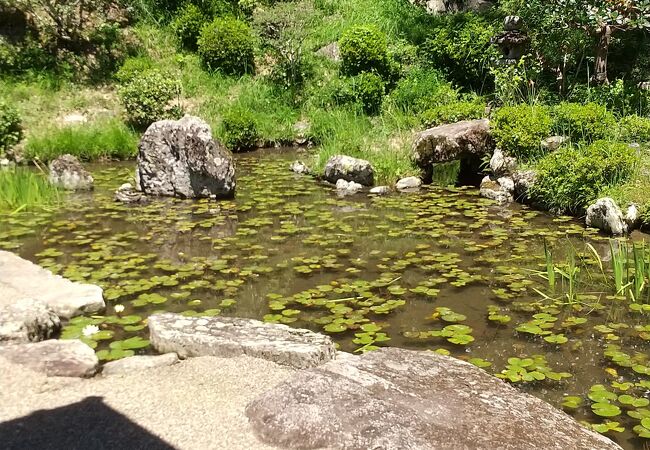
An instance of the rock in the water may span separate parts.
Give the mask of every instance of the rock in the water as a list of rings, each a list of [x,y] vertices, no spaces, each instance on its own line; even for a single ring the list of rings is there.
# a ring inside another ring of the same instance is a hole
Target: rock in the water
[[[552,136],[542,141],[541,145],[545,150],[550,152],[558,150],[564,143],[568,142],[568,138],[563,136]]]
[[[97,370],[98,360],[94,350],[79,340],[47,340],[42,342],[12,345],[0,347],[0,357],[4,357],[13,363],[25,366],[35,371],[43,373],[49,376],[78,377],[91,377]]]
[[[496,181],[487,176],[482,181],[480,187],[480,195],[487,198],[494,200],[500,204],[506,204],[514,201],[514,195],[515,185],[513,179],[506,177],[502,177],[496,180]]]
[[[490,161],[490,168],[495,176],[499,177],[512,174],[516,170],[517,166],[517,161],[515,157],[506,156],[502,150],[498,148],[496,148]]]
[[[332,61],[336,62],[340,62],[341,58],[339,45],[337,41],[335,41],[323,47],[322,47],[316,51],[316,55],[322,56]]]
[[[8,286],[19,292],[22,297],[35,300],[45,305],[61,318],[67,319],[85,313],[92,313],[100,311],[105,307],[102,290],[99,286],[74,282],[57,275],[54,275],[49,271],[10,252],[0,251],[0,285]],[[12,304],[12,298],[0,298],[0,304]]]
[[[390,194],[391,190],[389,186],[378,186],[371,189],[370,189],[369,193],[375,195],[385,195]]]
[[[291,171],[298,174],[309,174],[310,170],[308,166],[301,161],[295,161],[291,164],[290,169]]]
[[[517,171],[512,174],[512,178],[514,182],[514,195],[516,200],[521,201],[526,201],[529,199],[528,192],[535,182],[536,178],[536,172],[532,170],[520,170],[522,171]]]
[[[488,119],[480,119],[455,123],[432,128],[419,133],[416,137],[413,149],[413,159],[419,167],[423,169],[428,175],[432,170],[433,164],[465,159],[479,160],[494,153],[494,141],[491,135]]]
[[[59,157],[50,163],[49,168],[49,180],[51,184],[67,190],[89,190],[93,189],[94,180],[91,174],[87,172],[75,156],[67,154]]]
[[[411,177],[406,177],[399,180],[396,184],[396,189],[400,191],[408,190],[417,189],[422,185],[422,181],[419,177],[409,176]]]
[[[183,198],[201,198],[212,197],[223,198],[232,197],[235,192],[235,168],[232,154],[223,145],[213,139],[209,125],[197,117],[187,116],[177,121],[165,120],[153,123],[144,134],[139,145],[137,173],[137,182],[141,191],[148,195],[171,196]]]
[[[223,317],[185,317],[177,314],[165,313],[150,316],[149,320],[150,338],[152,346],[161,353],[176,352],[180,357],[203,356],[234,357],[244,355],[265,359],[279,364],[300,368],[306,368],[318,366],[334,358],[336,352],[333,342],[329,337],[304,329],[296,329],[280,324],[269,324],[250,319]]]
[[[135,373],[148,369],[167,366],[177,363],[179,359],[176,353],[168,353],[161,355],[143,355],[133,356],[106,363],[102,370],[102,374],[107,375],[111,375]]]
[[[607,233],[614,235],[622,235],[631,232],[637,220],[637,211],[635,206],[629,207],[625,216],[614,200],[608,197],[604,197],[599,199],[593,204],[588,207],[586,217],[586,226],[597,228]]]
[[[142,192],[138,191],[129,183],[123,183],[114,194],[114,200],[118,202],[127,203],[143,203],[148,202],[148,198]]]
[[[433,353],[393,348],[385,348],[355,357],[332,361],[320,367],[298,372],[290,379],[269,390],[247,406],[246,413],[257,436],[264,442],[286,449],[344,448],[352,450],[379,449],[391,450],[406,449],[469,449],[620,450],[619,446],[605,437],[586,429],[568,415],[537,398],[522,392],[466,362]]]
[[[50,338],[60,330],[61,324],[58,316],[42,302],[26,297],[15,289],[0,282],[0,344],[36,342]]]
[[[374,183],[374,170],[372,166],[368,161],[343,155],[338,155],[330,157],[325,167],[324,174],[325,180],[335,184],[340,178],[346,181],[351,181],[366,186],[372,186]]]
[[[336,188],[339,195],[352,195],[362,190],[363,186],[359,184],[352,181],[349,182],[340,178],[336,183]]]

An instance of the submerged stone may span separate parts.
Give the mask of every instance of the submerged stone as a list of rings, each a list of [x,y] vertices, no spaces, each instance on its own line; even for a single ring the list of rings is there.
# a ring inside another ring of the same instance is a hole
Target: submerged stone
[[[422,184],[422,180],[418,177],[410,176],[412,177],[406,177],[399,180],[396,184],[396,189],[400,191],[418,189]]]
[[[432,353],[393,348],[385,348],[356,357],[338,359],[316,368],[298,372],[290,379],[269,390],[247,406],[246,413],[255,432],[262,441],[286,449],[340,448],[351,449],[539,449],[612,450],[621,448],[605,437],[586,429],[571,417],[541,400],[514,388],[470,364],[453,358]]]
[[[480,187],[480,195],[487,198],[494,200],[500,204],[506,204],[514,201],[514,196],[515,184],[513,180],[507,177],[502,177],[495,180],[491,179],[488,175],[482,181]]]
[[[324,175],[325,180],[335,184],[340,179],[347,181],[351,181],[366,186],[372,186],[374,183],[374,170],[370,162],[365,160],[343,155],[335,155],[330,158],[325,166]]]
[[[161,353],[176,352],[180,357],[203,356],[234,357],[244,355],[265,359],[279,364],[300,368],[306,368],[318,366],[334,358],[336,351],[331,338],[305,329],[292,328],[281,324],[271,324],[251,319],[223,317],[185,317],[177,314],[166,313],[151,315],[149,319],[150,340],[153,347]]]
[[[77,158],[69,154],[65,154],[52,161],[49,166],[49,179],[50,183],[66,190],[89,190],[93,189],[94,180],[92,176],[81,164]]]
[[[390,194],[391,190],[389,186],[378,186],[371,189],[370,189],[369,193],[375,195],[385,195]]]
[[[349,182],[340,178],[336,183],[336,187],[337,191],[340,195],[352,195],[362,190],[364,188],[361,184],[354,182]]]
[[[309,174],[310,170],[308,166],[301,161],[295,161],[291,164],[290,169],[291,171],[297,174],[302,174],[300,175]]]
[[[187,116],[177,121],[165,120],[153,123],[147,130],[140,141],[136,177],[138,188],[147,195],[170,196],[184,198],[232,197],[235,192],[235,166],[231,152],[213,138],[209,125],[197,117]]]
[[[42,342],[12,345],[0,347],[0,355],[13,363],[25,366],[35,371],[43,373],[49,376],[76,377],[89,377],[95,374],[99,362],[94,351],[89,346],[78,340],[47,340]]]
[[[124,183],[117,189],[114,195],[114,200],[118,202],[125,203],[144,203],[148,201],[148,199],[141,191],[137,191],[130,183]]]

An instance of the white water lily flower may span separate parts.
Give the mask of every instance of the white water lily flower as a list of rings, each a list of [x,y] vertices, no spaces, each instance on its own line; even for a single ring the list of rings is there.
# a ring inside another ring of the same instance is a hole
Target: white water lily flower
[[[119,314],[123,312],[125,308],[124,305],[120,304],[118,304],[114,306],[114,311]]]
[[[82,330],[82,334],[87,337],[89,337],[93,335],[98,332],[99,332],[99,327],[95,325],[86,325]]]

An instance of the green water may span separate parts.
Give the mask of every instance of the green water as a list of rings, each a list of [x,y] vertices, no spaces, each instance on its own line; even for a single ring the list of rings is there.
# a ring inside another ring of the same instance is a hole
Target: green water
[[[581,396],[583,406],[566,411],[593,424],[618,421],[626,431],[607,434],[626,448],[643,448],[645,442],[632,431],[649,408],[643,402],[650,389],[649,333],[644,333],[650,311],[631,311],[627,300],[614,299],[586,246],[589,242],[607,263],[609,241],[570,218],[554,218],[522,206],[499,207],[470,188],[427,188],[419,193],[370,198],[365,194],[340,199],[332,188],[287,170],[295,151],[245,154],[237,157],[237,198],[231,201],[157,199],[142,207],[113,203],[112,192],[133,174],[134,163],[92,167],[97,183],[93,194],[76,194],[57,212],[0,217],[0,245],[71,279],[99,284],[104,288],[108,307],[104,316],[74,318],[63,331],[63,338],[81,337],[96,348],[102,360],[148,351],[146,317],[155,311],[247,317],[308,328],[331,335],[344,351],[359,352],[386,345],[446,352],[481,365],[490,373],[504,373],[520,388],[561,408],[564,395]],[[553,292],[538,272],[545,270],[543,243],[547,240],[559,265],[574,251],[582,263],[578,298],[568,302],[561,281]],[[635,406],[609,399],[621,412],[610,418],[594,415],[588,395],[591,385],[602,384],[611,392],[640,399]],[[92,323],[102,332],[83,338],[82,329]],[[536,378],[516,379],[521,367]]]

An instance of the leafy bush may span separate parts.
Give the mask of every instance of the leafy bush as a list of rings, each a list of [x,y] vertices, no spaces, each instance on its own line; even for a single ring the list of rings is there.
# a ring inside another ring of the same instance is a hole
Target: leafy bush
[[[365,72],[356,76],[351,79],[352,87],[356,99],[362,106],[365,113],[372,114],[377,113],[380,109],[385,93],[385,84],[381,77],[375,73]]]
[[[248,150],[256,148],[259,136],[256,120],[253,114],[245,110],[237,109],[233,109],[225,114],[222,121],[223,135],[225,145],[235,152]]]
[[[153,68],[154,62],[148,57],[135,57],[133,58],[129,58],[125,60],[121,67],[114,76],[116,80],[123,84],[125,84],[131,81],[136,77]]]
[[[531,199],[551,210],[560,213],[568,212],[580,213],[607,188],[621,184],[632,176],[637,160],[636,150],[626,144],[603,141],[598,141],[588,146],[578,147],[565,147],[544,157],[537,166],[537,178],[530,191]]]
[[[0,155],[1,155],[9,150],[15,145],[23,139],[23,130],[20,117],[17,111],[12,107],[0,101]]]
[[[475,100],[473,101],[459,101],[440,105],[424,112],[421,116],[423,124],[427,127],[433,127],[444,124],[454,123],[465,120],[480,119],[485,115],[485,103]]]
[[[402,111],[407,112],[416,113],[442,105],[457,101],[458,96],[457,92],[444,78],[440,73],[434,70],[416,69],[411,71],[403,78],[398,83],[394,90],[390,93],[389,100],[390,104]]]
[[[178,106],[173,106],[172,101],[180,95],[180,87],[177,81],[157,70],[150,70],[135,77],[119,88],[119,95],[125,108],[128,120],[135,126],[143,128],[158,120],[181,117],[182,113]]]
[[[46,129],[31,137],[26,141],[25,150],[25,158],[30,159],[38,159],[44,162],[50,161],[64,154],[71,154],[84,161],[95,161],[101,159],[127,159],[136,155],[137,151],[138,135],[121,121],[116,119],[75,126],[58,127]]]
[[[227,74],[242,74],[252,71],[254,64],[254,54],[255,42],[250,28],[245,22],[232,18],[218,18],[202,28],[198,41],[198,52],[203,64],[208,70],[221,71]]]
[[[619,124],[621,132],[621,139],[627,142],[650,142],[650,118],[645,117],[641,117],[637,115],[630,115],[622,118]]]
[[[357,75],[363,72],[369,72],[373,71],[382,75],[387,75],[390,69],[389,65],[388,50],[386,37],[380,30],[373,26],[368,25],[366,26],[354,26],[345,31],[339,41],[340,50],[342,61],[341,69],[343,74],[352,76]]]
[[[554,109],[555,126],[554,124],[555,132],[569,137],[575,141],[579,141],[592,142],[612,136],[612,131],[615,129],[616,121],[613,115],[604,106],[593,103],[589,103],[585,105],[574,103],[563,102]]]
[[[193,51],[197,51],[197,42],[202,28],[205,24],[206,18],[203,12],[194,4],[189,3],[184,5],[174,18],[171,24],[172,29],[181,48]]]
[[[542,154],[541,141],[549,137],[552,131],[553,121],[547,109],[539,106],[524,105],[501,107],[494,115],[491,125],[494,138],[498,147],[508,154],[526,161],[536,158]]]
[[[440,15],[438,26],[434,28],[430,35],[420,47],[421,59],[423,63],[442,70],[454,81],[461,85],[468,86],[479,89],[492,82],[488,78],[491,59],[496,55],[496,48],[491,45],[491,40],[501,28],[500,24],[480,15],[471,13]]]

